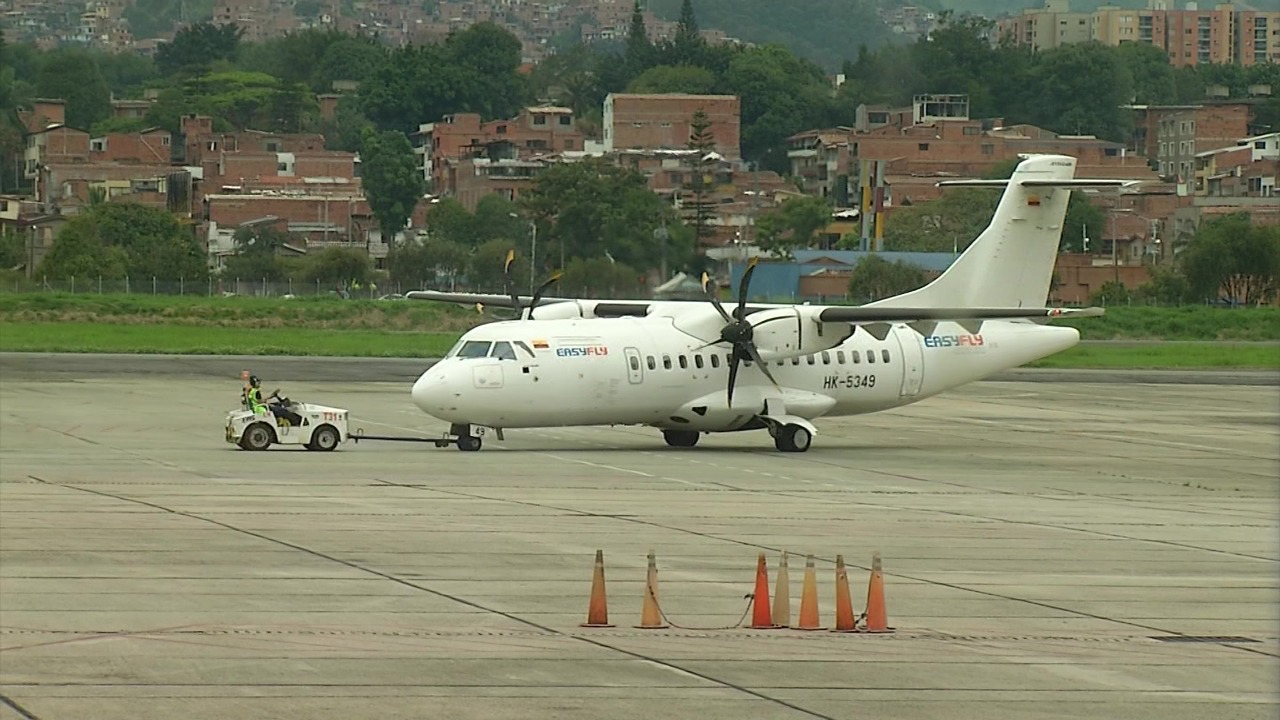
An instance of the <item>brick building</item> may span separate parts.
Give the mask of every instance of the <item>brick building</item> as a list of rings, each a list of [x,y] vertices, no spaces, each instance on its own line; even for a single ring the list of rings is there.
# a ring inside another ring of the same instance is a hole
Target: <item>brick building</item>
[[[603,111],[604,152],[629,149],[686,149],[692,132],[691,123],[694,113],[700,110],[706,113],[710,122],[709,131],[715,141],[715,151],[727,159],[735,161],[740,159],[740,99],[736,96],[718,95],[664,94],[627,94],[611,93],[605,99]]]
[[[1160,176],[1178,182],[1190,182],[1194,172],[1195,158],[1198,153],[1234,145],[1237,139],[1248,135],[1250,104],[1241,102],[1202,103],[1204,104],[1160,106],[1135,106],[1134,134],[1129,146],[1145,156]]]
[[[90,139],[90,162],[126,162],[165,165],[170,164],[172,159],[172,137],[169,131],[159,128],[151,128],[137,133],[115,133]]]
[[[582,151],[586,141],[581,131],[577,129],[572,109],[554,106],[525,107],[514,119],[482,122],[480,115],[473,113],[460,113],[443,116],[442,121],[420,125],[419,130],[411,136],[420,168],[432,191],[437,194],[448,194],[454,191],[450,178],[458,169],[450,170],[449,163],[469,158],[497,160],[525,160],[554,153]]]

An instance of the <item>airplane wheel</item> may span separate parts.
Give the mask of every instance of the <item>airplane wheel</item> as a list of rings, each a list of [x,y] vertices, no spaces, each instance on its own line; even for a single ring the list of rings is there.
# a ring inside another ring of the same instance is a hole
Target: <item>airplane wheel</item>
[[[787,425],[780,429],[775,437],[775,445],[778,450],[785,452],[805,452],[810,448],[812,437],[808,430],[798,425]]]
[[[458,436],[456,444],[458,449],[461,451],[475,452],[481,449],[482,443],[481,438],[468,435]]]
[[[666,444],[672,447],[692,447],[696,445],[700,437],[699,433],[695,431],[675,430],[663,430],[663,436]]]

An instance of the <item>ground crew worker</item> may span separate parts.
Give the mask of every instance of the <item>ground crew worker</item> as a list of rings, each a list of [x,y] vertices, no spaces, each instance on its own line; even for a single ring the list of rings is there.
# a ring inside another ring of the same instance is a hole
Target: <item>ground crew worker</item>
[[[249,378],[249,387],[247,390],[247,402],[250,410],[255,414],[267,414],[268,409],[262,399],[259,379],[252,374]]]

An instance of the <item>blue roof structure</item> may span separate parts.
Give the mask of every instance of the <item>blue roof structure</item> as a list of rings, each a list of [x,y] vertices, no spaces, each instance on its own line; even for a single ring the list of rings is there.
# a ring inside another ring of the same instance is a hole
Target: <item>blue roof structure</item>
[[[876,253],[889,262],[901,261],[917,265],[928,271],[940,273],[952,264],[959,255],[954,253],[906,252],[885,252],[875,253],[864,251],[832,250],[794,250],[794,261],[759,261],[752,278],[749,299],[757,302],[818,300],[822,298],[804,298],[799,296],[800,278],[827,270],[852,270],[866,257]],[[738,260],[729,260],[732,287],[736,288],[746,266],[745,262]]]

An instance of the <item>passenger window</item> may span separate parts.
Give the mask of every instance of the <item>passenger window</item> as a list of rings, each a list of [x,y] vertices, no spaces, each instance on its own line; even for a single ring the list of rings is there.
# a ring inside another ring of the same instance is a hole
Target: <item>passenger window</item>
[[[844,351],[841,350],[836,352],[837,363],[842,365],[846,363],[846,357]]]
[[[800,359],[799,355],[791,358],[791,364],[794,366],[798,366],[800,363]]]
[[[823,364],[827,365],[831,364],[831,354],[827,351],[823,351],[821,354]]]
[[[853,364],[861,364],[861,356],[859,352],[855,350],[850,352],[850,357]]]
[[[629,359],[630,365],[631,370],[636,371],[640,371],[640,365],[639,358],[635,356],[631,356]]]
[[[882,362],[886,363],[890,362],[890,352],[886,349],[882,349]]]
[[[663,355],[663,363],[664,369],[668,370],[672,369],[672,361],[669,355]]]
[[[714,368],[718,368],[720,364],[718,355],[713,354],[710,357],[711,366]]]
[[[511,344],[504,341],[495,343],[489,355],[491,357],[506,360],[517,360],[517,356]]]
[[[457,357],[462,358],[478,358],[487,356],[492,343],[489,341],[466,341],[458,351]]]
[[[681,369],[687,369],[688,367],[686,356],[682,355],[679,355],[678,358],[679,365]]]
[[[875,355],[873,350],[866,350],[867,363],[875,363]]]
[[[702,356],[699,354],[694,356],[694,362],[697,369],[702,369],[704,365]]]
[[[806,357],[807,365],[816,365],[816,355],[811,354]]]
[[[646,360],[647,362],[647,366],[649,370],[656,370],[656,361],[654,356],[647,356]]]

